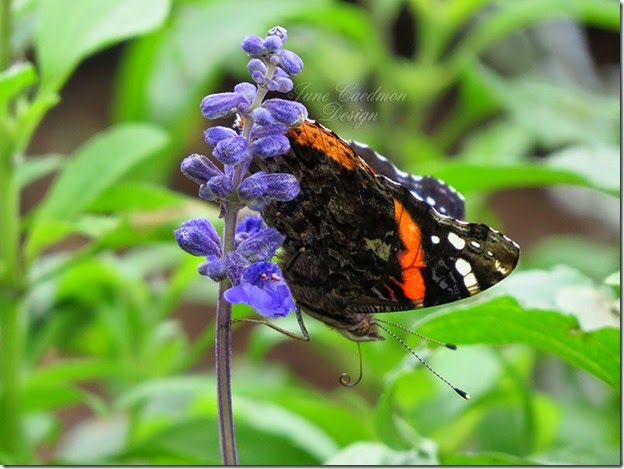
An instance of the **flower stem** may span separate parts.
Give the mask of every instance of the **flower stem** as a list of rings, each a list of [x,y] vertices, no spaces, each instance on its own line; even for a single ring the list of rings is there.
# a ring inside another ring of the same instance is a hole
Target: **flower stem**
[[[236,445],[232,410],[231,387],[231,304],[225,300],[224,293],[230,286],[230,280],[226,278],[219,283],[219,296],[217,305],[216,334],[216,366],[220,440],[222,461],[224,465],[237,465]],[[223,253],[233,251],[236,222],[238,207],[234,204],[223,204],[224,216]]]
[[[20,253],[20,191],[16,176],[18,161],[15,148],[15,131],[9,110],[4,108],[0,112],[0,134],[4,136],[0,140],[0,385],[0,454],[12,458],[11,463],[27,464],[24,437],[21,424],[21,369],[25,328],[24,315],[23,268]],[[6,70],[10,62],[10,47],[11,25],[10,20],[11,0],[0,0],[0,71]]]

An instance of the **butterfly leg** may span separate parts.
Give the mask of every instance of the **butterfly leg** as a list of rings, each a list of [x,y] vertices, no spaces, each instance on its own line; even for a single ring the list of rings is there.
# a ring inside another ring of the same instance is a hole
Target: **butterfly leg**
[[[302,334],[299,334],[289,331],[278,326],[271,322],[266,319],[248,318],[237,319],[232,321],[232,324],[238,322],[249,322],[254,323],[263,324],[291,338],[298,340],[305,341],[309,341],[310,337],[303,321],[302,314],[298,305],[296,311],[296,317]]]

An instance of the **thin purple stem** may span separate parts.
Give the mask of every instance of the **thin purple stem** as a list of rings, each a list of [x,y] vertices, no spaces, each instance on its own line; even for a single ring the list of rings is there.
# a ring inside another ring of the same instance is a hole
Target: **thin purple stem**
[[[226,301],[223,294],[231,286],[228,278],[220,281],[219,290],[219,296],[217,304],[216,333],[216,345],[215,349],[216,357],[217,392],[219,420],[220,442],[222,461],[224,465],[234,465],[238,464],[237,457],[236,444],[232,409],[231,386],[231,315],[232,311],[231,304]],[[224,221],[223,252],[225,253],[233,251],[234,237],[238,208],[237,204],[224,204]]]

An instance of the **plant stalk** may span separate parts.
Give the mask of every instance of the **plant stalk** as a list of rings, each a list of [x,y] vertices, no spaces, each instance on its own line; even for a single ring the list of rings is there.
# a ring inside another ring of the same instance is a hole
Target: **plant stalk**
[[[17,180],[17,172],[18,162],[11,108],[0,109],[0,200],[0,451],[5,463],[29,464],[25,450],[26,444],[22,427],[22,381],[23,349],[25,328],[24,305],[24,274],[21,255],[20,236],[20,189]],[[11,0],[0,0],[0,72],[9,68],[11,58],[10,40],[11,36]]]
[[[225,300],[224,293],[230,286],[230,280],[226,278],[219,283],[219,295],[216,314],[216,367],[220,441],[222,461],[224,465],[237,465],[237,455],[232,407],[231,388],[231,315],[232,311],[231,304]],[[223,204],[224,218],[223,252],[225,253],[233,251],[236,222],[238,207],[234,204]]]

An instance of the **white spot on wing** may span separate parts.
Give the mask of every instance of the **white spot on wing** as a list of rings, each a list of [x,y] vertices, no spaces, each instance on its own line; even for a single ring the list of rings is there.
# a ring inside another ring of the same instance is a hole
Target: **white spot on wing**
[[[432,243],[434,244],[438,244],[440,242],[440,238],[438,236],[432,235],[431,238]]]
[[[435,206],[436,204],[436,202],[434,198],[430,196],[427,196],[426,198],[426,202],[431,206]]]
[[[464,248],[466,244],[465,240],[461,238],[457,235],[455,233],[451,232],[450,234],[449,232],[448,238],[449,242],[457,249],[460,250]]]
[[[455,267],[458,272],[464,277],[473,271],[470,263],[464,259],[462,258],[458,258],[455,263]]]

